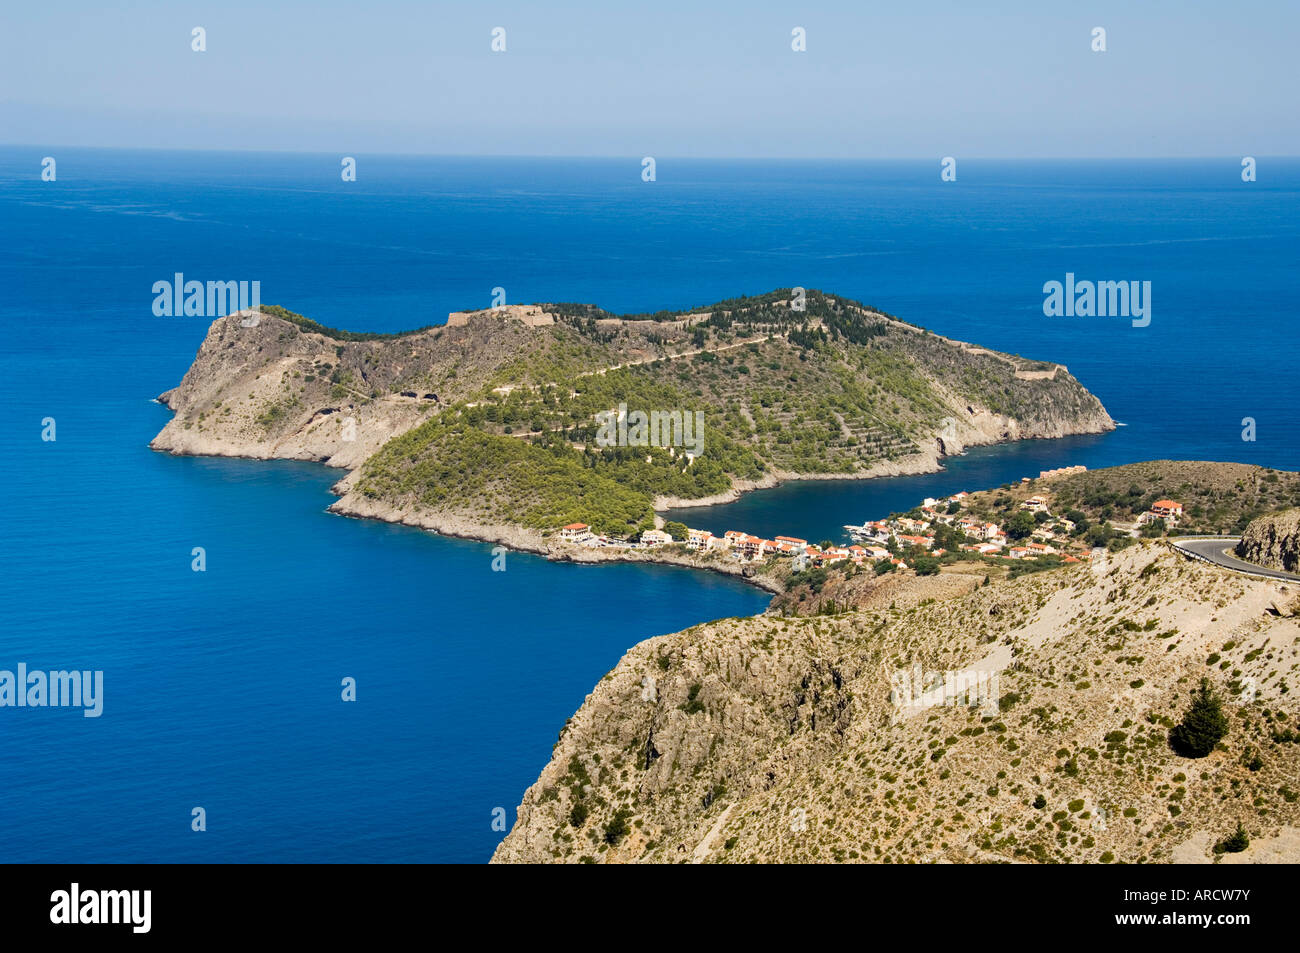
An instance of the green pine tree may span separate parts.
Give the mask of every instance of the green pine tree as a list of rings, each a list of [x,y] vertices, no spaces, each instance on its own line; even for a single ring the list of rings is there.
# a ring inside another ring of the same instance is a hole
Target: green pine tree
[[[1221,701],[1211,688],[1208,679],[1202,677],[1199,687],[1192,692],[1192,703],[1181,722],[1169,732],[1169,743],[1175,752],[1185,757],[1199,758],[1207,756],[1228,732],[1229,722],[1222,710]]]

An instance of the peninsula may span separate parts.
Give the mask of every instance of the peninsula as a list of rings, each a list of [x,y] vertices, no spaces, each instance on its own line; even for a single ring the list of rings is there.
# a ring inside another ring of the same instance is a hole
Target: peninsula
[[[785,289],[684,311],[618,316],[585,304],[516,305],[450,315],[447,324],[392,335],[339,331],[273,305],[216,319],[180,385],[158,397],[176,413],[150,446],[170,453],[316,461],[350,471],[335,487],[334,513],[392,521],[564,558],[694,561],[664,554],[557,546],[562,527],[580,524],[609,539],[634,540],[664,523],[657,509],[726,501],[748,490],[799,478],[858,478],[934,471],[945,457],[973,445],[1107,431],[1115,426],[1100,402],[1059,364],[1037,361],[942,337],[865,304],[816,291]]]
[[[1294,514],[1270,515],[1300,503],[1300,474],[1234,464],[1154,461],[1094,471],[1073,465],[992,489],[920,501],[913,510],[851,527],[854,545],[692,530],[655,512],[684,502],[717,501],[781,480],[926,472],[969,445],[1108,430],[1114,425],[1099,402],[1063,368],[939,337],[856,302],[812,292],[798,311],[790,289],[685,312],[616,317],[587,305],[533,305],[451,315],[447,325],[389,336],[336,331],[274,306],[217,319],[181,385],[160,397],[176,414],[152,444],[165,452],[311,460],[346,469],[334,512],[395,521],[576,560],[645,559],[739,574],[777,593],[766,614],[698,625],[633,646],[569,720],[494,862],[948,861],[1049,863],[1268,861],[1300,858],[1300,712],[1292,689],[1300,672],[1300,608],[1294,580],[1262,579],[1193,558],[1173,544],[1178,534],[1239,532],[1251,558],[1288,564],[1297,548]]]

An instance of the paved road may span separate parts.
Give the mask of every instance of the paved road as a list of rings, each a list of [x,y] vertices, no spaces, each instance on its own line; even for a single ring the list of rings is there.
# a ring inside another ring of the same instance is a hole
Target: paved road
[[[1267,568],[1244,561],[1232,555],[1232,551],[1240,537],[1200,538],[1179,539],[1175,537],[1171,541],[1175,548],[1202,558],[1221,567],[1265,577],[1290,581],[1300,582],[1300,575]]]

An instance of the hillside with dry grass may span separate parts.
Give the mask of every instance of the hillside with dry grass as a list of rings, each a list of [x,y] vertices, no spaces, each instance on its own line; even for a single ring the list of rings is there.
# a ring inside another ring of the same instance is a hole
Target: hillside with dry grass
[[[1081,513],[1090,523],[1131,523],[1159,499],[1171,499],[1183,504],[1185,514],[1178,527],[1180,534],[1239,534],[1251,520],[1263,514],[1300,503],[1300,473],[1238,463],[1194,461],[1154,460],[1032,480],[972,494],[966,505],[973,513],[991,519],[1006,519],[1029,496],[1044,496],[1054,514]]]
[[[1300,860],[1300,640],[1296,586],[1249,578],[1183,558],[1162,542],[1142,542],[1093,562],[909,599],[897,591],[889,602],[832,616],[765,616],[717,621],[640,643],[603,679],[561,732],[551,760],[524,798],[514,828],[495,852],[494,862],[923,862],[1132,863]],[[1222,701],[1228,732],[1204,758],[1179,755],[1168,742],[1202,677]],[[980,673],[987,690],[978,703],[911,704],[899,689],[899,673],[913,673],[930,688],[950,673]],[[1241,822],[1252,844],[1241,854],[1219,854],[1214,849]]]

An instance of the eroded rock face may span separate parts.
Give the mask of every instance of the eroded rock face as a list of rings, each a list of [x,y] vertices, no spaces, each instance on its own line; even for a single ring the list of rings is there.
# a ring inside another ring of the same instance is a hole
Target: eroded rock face
[[[813,765],[843,749],[856,711],[850,683],[862,676],[860,659],[848,659],[836,641],[813,630],[774,640],[771,631],[757,631],[743,619],[720,622],[730,639],[660,638],[637,645],[564,728],[552,761],[520,807],[520,823],[495,854],[497,862],[553,860],[553,830],[571,830],[575,802],[586,799],[610,807],[609,789],[631,785],[639,802],[657,805],[657,822],[634,830],[602,859],[629,861],[639,859],[649,841],[659,838],[661,858],[670,861],[694,851],[711,822],[710,806],[788,784]],[[624,761],[637,770],[625,778],[609,772]]]
[[[1251,522],[1243,533],[1236,550],[1238,557],[1265,567],[1292,572],[1300,572],[1300,508],[1294,508],[1282,512],[1261,517]]]
[[[495,850],[494,862],[678,863],[683,862],[1212,862],[1211,846],[1245,817],[1252,838],[1295,861],[1300,804],[1293,795],[1300,759],[1291,728],[1299,717],[1291,672],[1300,664],[1300,629],[1295,618],[1269,608],[1294,597],[1294,586],[1184,560],[1159,544],[1147,543],[1110,555],[1104,575],[1071,566],[944,595],[926,588],[915,602],[894,591],[888,603],[830,616],[729,618],[639,643],[600,681],[561,732],[549,763],[522,799],[514,828]],[[1228,664],[1211,675],[1233,725],[1223,748],[1190,766],[1168,746],[1168,733],[1213,652]],[[918,666],[925,686],[950,673],[979,673],[990,688],[983,703],[918,699],[897,676]]]
[[[531,331],[518,323],[485,321],[471,328],[433,328],[396,337],[346,341],[313,332],[274,315],[239,312],[215,320],[182,382],[158,398],[177,414],[150,444],[154,449],[179,454],[317,461],[349,469],[359,466],[392,438],[406,432],[439,411],[442,400],[459,400],[482,379],[516,357]]]

